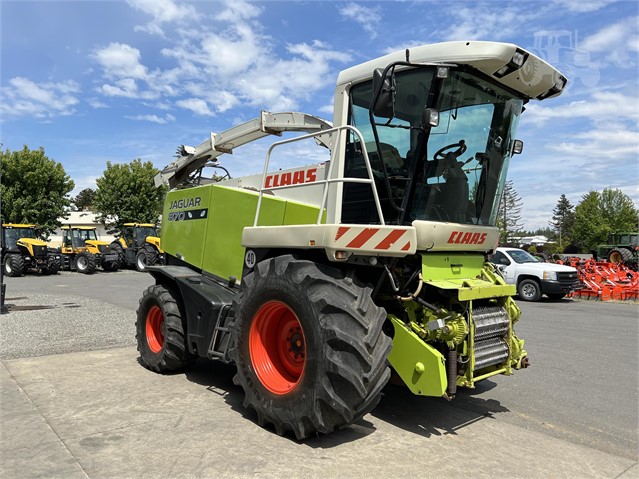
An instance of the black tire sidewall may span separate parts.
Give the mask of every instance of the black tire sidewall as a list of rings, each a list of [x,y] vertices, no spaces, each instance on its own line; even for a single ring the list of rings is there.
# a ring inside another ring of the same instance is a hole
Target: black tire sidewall
[[[526,279],[521,281],[518,287],[518,294],[521,299],[525,301],[538,301],[541,296],[541,289],[539,284],[534,280],[530,279]],[[530,284],[536,288],[536,294],[532,297],[528,297],[521,293],[523,289],[526,284]]]
[[[141,248],[136,255],[136,259],[135,266],[137,270],[141,272],[146,270],[146,266],[148,265],[148,261],[147,251],[143,248]],[[144,257],[144,263],[145,267],[143,268],[140,267],[140,258]]]
[[[323,362],[322,345],[324,340],[317,323],[320,312],[315,310],[314,305],[309,301],[302,301],[306,293],[301,284],[283,280],[283,277],[268,277],[269,281],[259,280],[254,285],[260,289],[256,294],[252,295],[243,303],[240,314],[242,318],[238,346],[241,360],[237,367],[243,369],[243,373],[253,382],[256,399],[261,402],[270,402],[272,407],[292,410],[300,401],[300,396],[306,396],[315,390],[313,384],[322,380],[326,372],[326,366]],[[254,369],[249,350],[249,338],[251,326],[260,307],[270,301],[279,301],[291,308],[300,323],[304,335],[306,359],[303,371],[298,384],[291,392],[284,394],[276,394],[267,389],[262,383]],[[313,397],[303,399],[314,401]]]
[[[165,309],[164,304],[155,290],[151,290],[149,294],[145,294],[140,301],[138,312],[138,320],[136,323],[138,342],[138,350],[144,362],[149,366],[153,368],[159,367],[164,352],[166,348],[166,340],[163,344],[160,352],[154,352],[150,349],[146,332],[146,325],[148,313],[153,306],[157,306],[161,309],[164,321],[168,312]]]

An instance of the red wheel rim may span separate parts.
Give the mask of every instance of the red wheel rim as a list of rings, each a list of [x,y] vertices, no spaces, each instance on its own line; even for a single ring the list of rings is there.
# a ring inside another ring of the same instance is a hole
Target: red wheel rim
[[[148,311],[146,319],[146,336],[148,345],[150,350],[155,353],[159,353],[162,349],[164,342],[164,318],[163,313],[160,307],[154,304]]]
[[[280,301],[269,301],[260,307],[253,319],[249,334],[249,351],[253,367],[259,379],[264,387],[274,394],[286,394],[292,391],[300,381],[304,368],[306,359],[304,334],[298,318],[290,307]]]

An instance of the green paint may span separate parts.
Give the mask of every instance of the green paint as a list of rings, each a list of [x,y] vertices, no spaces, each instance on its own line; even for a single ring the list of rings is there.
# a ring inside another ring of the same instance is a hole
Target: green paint
[[[445,290],[457,290],[458,301],[466,301],[474,299],[495,298],[514,295],[516,291],[515,286],[507,285],[502,280],[501,284],[496,284],[495,279],[486,273],[484,258],[482,254],[446,253],[427,253],[422,255],[422,277],[425,283]]]
[[[234,276],[237,280],[241,278],[245,250],[242,244],[242,234],[244,227],[253,225],[258,198],[258,193],[249,190],[213,184],[199,187],[173,191],[168,193],[163,216],[162,235],[162,246],[168,253],[179,257],[195,267],[225,279]],[[318,212],[317,207],[279,198],[271,195],[263,195],[258,226],[269,226],[316,223]],[[205,217],[192,219],[180,220],[180,212],[207,209]]]
[[[443,396],[446,390],[447,384],[445,362],[443,355],[424,341],[400,320],[392,315],[388,315],[395,329],[393,340],[393,347],[388,357],[390,363],[401,378],[414,394],[429,396]]]

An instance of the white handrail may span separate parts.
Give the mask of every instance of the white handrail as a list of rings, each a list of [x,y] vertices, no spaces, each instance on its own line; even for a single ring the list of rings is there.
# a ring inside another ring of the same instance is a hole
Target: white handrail
[[[381,225],[385,225],[384,219],[379,198],[363,136],[359,130],[355,127],[350,125],[345,125],[325,130],[275,142],[269,148],[266,155],[261,185],[259,192],[254,222],[253,226],[256,227],[258,223],[263,194],[264,191],[271,191],[295,187],[301,187],[322,184],[324,185],[321,202],[318,215],[317,224],[321,224],[321,220],[328,196],[328,185],[332,183],[365,183],[371,185],[374,201]],[[313,182],[300,184],[266,187],[266,178],[268,174],[268,168],[272,151],[277,147],[286,144],[316,137],[320,135],[332,135],[339,132],[338,139],[332,146],[331,158],[329,168],[325,180],[320,180]],[[368,174],[368,178],[359,178],[343,177],[331,178],[335,162],[335,156],[339,150],[339,141],[345,130],[352,130],[360,140],[366,168]]]

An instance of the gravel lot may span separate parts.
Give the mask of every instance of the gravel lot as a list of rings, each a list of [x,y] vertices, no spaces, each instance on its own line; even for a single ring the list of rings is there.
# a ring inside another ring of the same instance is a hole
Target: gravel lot
[[[64,272],[52,276],[30,275],[17,278],[5,278],[7,284],[6,303],[11,307],[11,313],[0,316],[0,359],[12,359],[73,352],[87,351],[135,345],[135,311],[142,292],[154,281],[148,274],[125,270],[114,273],[97,272],[92,275],[84,275],[71,272]]]

